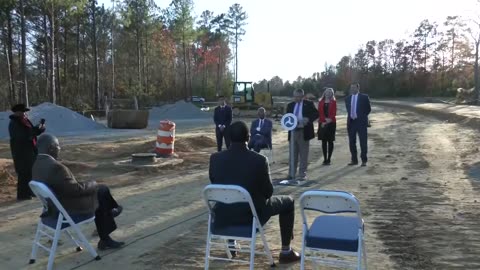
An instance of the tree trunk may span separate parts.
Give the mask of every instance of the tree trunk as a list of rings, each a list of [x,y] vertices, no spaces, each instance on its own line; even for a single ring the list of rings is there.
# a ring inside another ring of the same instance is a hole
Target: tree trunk
[[[93,38],[92,42],[94,63],[94,91],[95,107],[97,110],[101,108],[100,99],[99,74],[98,55],[97,37],[96,28],[96,5],[95,0],[91,0],[92,16],[92,34]]]
[[[112,90],[111,97],[114,98],[115,96],[116,91],[115,84],[115,56],[114,37],[115,17],[115,0],[112,0],[113,10],[113,15],[111,33],[111,46],[112,70]]]
[[[149,60],[148,53],[149,53],[148,46],[148,42],[147,33],[145,33],[145,45],[144,64],[145,68],[144,72],[145,88],[146,93],[149,93],[149,63],[148,58]]]
[[[80,18],[77,18],[77,24],[76,43],[76,77],[75,75],[76,83],[76,99],[80,94]]]
[[[235,81],[238,81],[238,32],[236,28],[235,35]]]
[[[59,24],[55,22],[55,30],[54,28],[55,34],[55,48],[57,53],[55,55],[55,68],[58,74],[57,73],[56,80],[56,98],[58,103],[62,105],[62,94],[61,87],[60,68],[60,63],[59,58],[60,60],[59,52],[59,48],[58,48],[60,43],[59,41],[60,37],[59,30]],[[66,72],[66,71],[67,70],[63,71]]]
[[[27,82],[27,78],[26,57],[26,36],[25,17],[24,4],[24,0],[20,0],[20,7],[21,17],[20,15],[21,21],[21,32],[22,50],[21,54],[22,54],[21,66],[22,74],[22,96],[21,100],[25,103],[28,108],[29,106],[29,100]]]
[[[141,56],[140,37],[140,32],[138,28],[136,31],[136,40],[137,58],[137,72],[138,88],[140,89],[136,89],[136,91],[140,91],[142,87],[142,83],[141,72],[142,68],[141,67]],[[135,95],[137,94],[136,92]]]
[[[17,103],[17,97],[15,87],[15,71],[13,57],[13,51],[12,46],[13,48],[12,25],[12,19],[11,10],[7,10],[6,12],[7,20],[7,42],[6,40],[7,48],[7,61],[9,77],[10,91],[10,101],[13,105],[13,103]]]
[[[50,47],[49,42],[47,20],[47,15],[44,15],[43,22],[44,33],[45,43],[44,53],[45,67],[45,77],[46,81],[45,82],[44,97],[47,101],[49,96],[50,82],[50,66],[49,49]]]
[[[68,33],[69,29],[66,27],[68,26],[64,26],[64,55],[63,61],[64,67],[63,82],[64,90],[70,89],[70,87],[68,87],[68,52],[69,54],[68,47],[67,39],[68,37]],[[64,95],[68,101],[68,97],[71,93],[70,92],[65,95],[61,92],[60,98],[64,97]],[[60,100],[60,102],[65,102],[64,100]]]
[[[50,47],[51,51],[50,55],[51,59],[51,83],[50,81],[51,87],[50,94],[51,102],[56,105],[56,91],[55,84],[56,86],[55,63],[55,15],[54,8],[54,4],[53,0],[51,5],[50,22],[50,36],[51,42]]]
[[[184,74],[184,98],[186,99],[188,95],[187,90],[187,60],[186,49],[185,36],[183,36],[182,44],[183,50]]]
[[[479,53],[480,39],[480,35],[478,39],[475,43],[475,66],[474,70],[475,90],[475,104],[478,104],[478,101],[480,93],[480,87],[479,68]]]

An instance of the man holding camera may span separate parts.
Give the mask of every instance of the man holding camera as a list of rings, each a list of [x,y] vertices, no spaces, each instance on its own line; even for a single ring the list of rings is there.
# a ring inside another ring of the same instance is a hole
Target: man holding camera
[[[297,167],[299,167],[297,180],[303,181],[306,180],[307,175],[306,174],[308,165],[309,145],[309,141],[315,137],[315,133],[313,124],[319,117],[318,111],[312,101],[304,99],[305,94],[303,89],[298,89],[294,91],[294,101],[288,104],[287,109],[287,113],[291,113],[295,114],[298,120],[297,126],[294,130],[289,132],[288,137],[289,141],[293,135],[294,137],[294,153],[289,153],[294,155],[294,174],[297,172]],[[292,179],[295,175],[289,175],[289,179]]]
[[[10,117],[9,129],[10,139],[10,147],[16,173],[18,178],[17,185],[17,200],[28,200],[32,198],[33,194],[28,185],[32,178],[32,168],[38,153],[37,146],[37,137],[45,131],[45,121],[43,118],[40,122],[38,126],[33,125],[26,114],[29,110],[25,104],[17,104],[11,108],[13,113]]]

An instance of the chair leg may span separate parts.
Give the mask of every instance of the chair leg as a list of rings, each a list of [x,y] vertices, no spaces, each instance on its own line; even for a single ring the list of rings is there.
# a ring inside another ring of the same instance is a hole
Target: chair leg
[[[230,251],[230,248],[228,240],[224,239],[224,241],[226,249],[225,249],[227,256],[227,258],[231,260],[233,257]]]
[[[37,255],[38,248],[38,244],[37,244],[40,240],[41,236],[40,232],[42,228],[42,224],[40,220],[37,225],[37,227],[33,243],[32,248],[32,250],[30,259],[29,264],[31,264],[35,263]]]
[[[207,238],[206,248],[205,257],[205,268],[203,269],[208,270],[209,268],[209,261],[211,245],[211,241],[210,224],[210,215],[209,217],[208,229]]]
[[[250,251],[250,270],[254,270],[254,262],[256,246],[256,234],[255,232],[252,236]]]
[[[82,248],[80,244],[72,235],[68,229],[64,231],[66,232],[66,233],[69,237],[74,243],[76,248],[77,253],[78,252],[82,251]]]
[[[80,241],[83,245],[89,252],[94,258],[96,260],[100,260],[101,258],[96,251],[91,245],[86,238],[79,228],[78,225],[75,224],[71,226],[77,235]]]
[[[299,269],[304,270],[305,268],[305,249],[306,251],[305,242],[307,228],[307,225],[305,224],[303,224],[302,241],[301,259],[301,268]]]
[[[56,250],[58,245],[58,243],[61,233],[61,228],[63,217],[64,216],[60,214],[58,220],[52,243],[52,245],[50,249],[50,253],[48,261],[47,270],[52,270],[55,257]]]
[[[357,270],[361,270],[362,268],[362,263],[363,245],[363,239],[361,233],[359,235],[359,242],[357,254]]]
[[[275,263],[270,249],[266,240],[266,238],[264,234],[263,230],[264,229],[260,230],[261,237],[263,242],[265,252],[268,257],[270,264],[271,267],[274,267],[275,265]]]

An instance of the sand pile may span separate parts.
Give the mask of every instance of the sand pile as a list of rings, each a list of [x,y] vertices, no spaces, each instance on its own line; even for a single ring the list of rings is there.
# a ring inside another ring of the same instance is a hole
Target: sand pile
[[[3,187],[10,186],[16,186],[16,180],[15,173],[14,171],[12,162],[9,160],[0,159],[0,187],[5,188]]]
[[[30,112],[28,112],[29,117],[33,124],[37,125],[42,118],[46,119],[47,132],[58,136],[67,135],[74,135],[78,133],[98,130],[106,127],[67,108],[49,103],[43,103],[35,107],[32,107]],[[8,128],[10,112],[2,112],[0,115],[0,138],[9,138]]]
[[[171,120],[196,119],[204,119],[211,118],[212,116],[211,112],[207,112],[203,111],[198,107],[191,103],[186,102],[182,100],[177,102],[173,104],[169,104],[159,107],[155,107],[150,110],[150,120],[162,120],[166,119]]]
[[[182,152],[190,152],[202,150],[206,148],[212,147],[216,147],[216,142],[213,138],[202,135],[199,136],[182,138],[182,137],[178,138],[176,142],[175,143],[175,151]]]

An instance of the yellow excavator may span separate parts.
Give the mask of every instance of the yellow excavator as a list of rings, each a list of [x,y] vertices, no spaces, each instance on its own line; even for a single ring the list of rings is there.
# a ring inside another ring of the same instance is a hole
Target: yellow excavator
[[[252,110],[256,110],[261,107],[263,107],[269,112],[273,114],[283,114],[283,107],[274,106],[272,95],[268,87],[266,92],[255,91],[254,87],[252,82],[242,82],[238,81],[234,82],[233,89],[233,93],[231,101],[233,109],[234,116],[240,116],[241,111]]]

